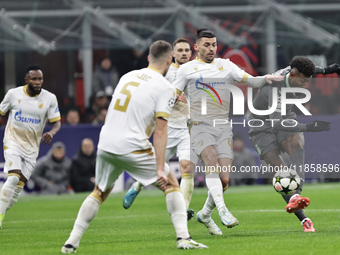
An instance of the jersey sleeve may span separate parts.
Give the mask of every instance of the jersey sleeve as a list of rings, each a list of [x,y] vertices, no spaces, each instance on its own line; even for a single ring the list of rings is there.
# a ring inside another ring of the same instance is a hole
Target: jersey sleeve
[[[47,114],[49,121],[52,123],[60,120],[60,114],[57,99],[54,95],[52,100],[51,100]]]
[[[234,80],[241,83],[245,83],[247,81],[248,75],[245,71],[240,68],[235,64],[233,62],[229,61],[230,62],[230,66],[229,67],[231,70],[231,74]]]
[[[175,104],[176,100],[176,98],[175,89],[172,87],[168,87],[158,93],[157,97],[156,106],[156,112],[155,117],[161,117],[166,120],[170,119],[169,118],[170,113]]]
[[[183,66],[180,66],[177,72],[176,77],[173,83],[173,84],[176,89],[176,93],[180,95],[184,90],[188,83],[188,81],[186,77],[186,73]]]
[[[3,117],[5,115],[10,108],[11,106],[11,91],[8,91],[0,105],[0,113]]]

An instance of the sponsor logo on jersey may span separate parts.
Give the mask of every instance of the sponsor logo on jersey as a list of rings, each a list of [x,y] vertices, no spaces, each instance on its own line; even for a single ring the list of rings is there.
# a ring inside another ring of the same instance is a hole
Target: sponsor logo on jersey
[[[205,92],[210,95],[210,96],[213,100],[216,106],[217,104],[217,103],[214,97],[210,91],[208,90],[211,90],[217,97],[222,107],[222,102],[220,97],[216,90],[213,88],[217,85],[221,84],[225,84],[225,82],[215,82],[205,83],[204,84],[202,75],[200,75],[200,78],[196,80],[195,85],[196,88]]]
[[[22,114],[22,109],[21,109],[15,113],[14,118],[16,121],[26,123],[36,124],[40,124],[41,120],[39,119],[32,118],[28,117],[23,117]]]
[[[59,112],[59,107],[57,106],[55,110],[55,113]]]

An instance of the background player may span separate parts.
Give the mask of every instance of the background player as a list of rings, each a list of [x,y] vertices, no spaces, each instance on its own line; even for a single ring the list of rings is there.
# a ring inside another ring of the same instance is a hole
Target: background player
[[[294,212],[301,222],[305,232],[315,232],[314,226],[311,220],[307,218],[303,210],[310,203],[309,199],[300,195],[302,190],[304,174],[304,160],[305,156],[304,145],[305,142],[303,132],[318,132],[330,130],[330,123],[317,120],[310,124],[302,124],[286,120],[283,127],[281,121],[284,119],[296,119],[296,114],[291,111],[292,105],[287,105],[286,110],[286,116],[281,116],[281,88],[287,87],[298,88],[307,88],[312,76],[316,71],[315,66],[309,58],[301,57],[296,57],[291,61],[290,66],[275,73],[285,76],[285,80],[263,86],[257,93],[253,101],[254,108],[258,110],[267,110],[271,107],[273,102],[272,93],[273,88],[278,88],[277,95],[278,107],[271,115],[262,116],[251,114],[248,120],[255,119],[259,119],[263,120],[270,119],[277,119],[272,127],[271,122],[265,121],[262,127],[256,127],[259,121],[253,121],[249,131],[250,139],[254,147],[266,163],[272,167],[285,165],[283,160],[280,154],[281,150],[285,152],[290,156],[290,160],[295,169],[302,179],[299,189],[292,195],[282,196],[287,203],[286,210],[290,213]],[[324,69],[318,67],[318,73],[328,74],[329,73],[340,72],[338,64],[334,64]],[[298,95],[294,93],[288,93],[286,98],[298,98]]]
[[[189,221],[194,216],[194,212],[192,209],[188,209],[191,199],[194,187],[194,179],[193,170],[197,161],[193,160],[194,164],[190,162],[190,139],[187,124],[189,113],[189,109],[183,92],[171,112],[168,123],[168,137],[166,151],[166,162],[168,162],[176,153],[180,163],[181,179],[180,187],[183,194],[187,211],[187,216]],[[189,61],[191,56],[190,45],[187,40],[183,38],[179,38],[173,42],[173,55],[175,62],[171,64],[165,77],[171,84],[175,79],[179,66]],[[134,200],[142,188],[141,182],[135,182],[131,187],[124,197],[123,202],[124,209],[127,209],[131,206]]]
[[[9,110],[9,116],[5,131],[3,144],[5,161],[4,172],[8,173],[8,177],[1,190],[0,199],[0,229],[4,219],[6,211],[12,207],[17,201],[21,191],[26,183],[30,178],[35,166],[37,157],[39,153],[40,139],[43,144],[50,144],[54,136],[60,129],[61,124],[58,103],[55,95],[41,88],[43,84],[43,74],[39,65],[34,64],[30,64],[26,69],[25,81],[27,85],[11,89],[8,91],[0,105],[0,114],[5,115]],[[46,124],[47,119],[52,123],[54,123],[51,130],[41,135]]]
[[[231,166],[233,157],[232,148],[232,130],[230,125],[224,125],[221,127],[214,127],[213,122],[214,119],[228,119],[230,99],[230,90],[225,86],[238,82],[246,83],[254,87],[261,87],[266,81],[269,82],[283,78],[270,75],[259,77],[253,77],[238,67],[228,59],[215,58],[217,47],[217,42],[214,32],[209,29],[203,28],[196,31],[196,43],[194,47],[198,55],[196,59],[180,66],[174,83],[178,94],[184,92],[189,102],[190,108],[190,121],[191,146],[194,152],[202,158],[206,168],[206,183],[209,190],[206,202],[202,210],[197,213],[197,220],[202,223],[205,224],[211,234],[222,235],[221,231],[211,218],[211,213],[214,207],[218,209],[222,224],[228,227],[232,227],[240,223],[229,211],[225,205],[223,193],[228,187],[229,177],[229,171],[219,173],[217,170],[217,165],[226,169]],[[208,115],[201,115],[202,97],[207,89],[209,89],[214,92],[220,101],[220,104],[214,104],[213,100],[207,100]]]
[[[187,227],[187,220],[183,195],[180,191],[178,183],[170,171],[169,167],[165,162],[165,155],[167,136],[167,120],[175,102],[175,89],[164,77],[171,63],[171,45],[164,41],[156,41],[150,47],[148,68],[130,72],[124,75],[120,80],[111,101],[105,123],[101,131],[98,146],[95,180],[96,184],[92,193],[86,198],[81,207],[69,238],[62,248],[62,253],[73,253],[78,246],[81,238],[98,211],[100,206],[108,196],[112,189],[116,180],[124,170],[145,186],[157,182],[158,187],[165,192],[167,208],[172,220],[177,236],[177,249],[207,248],[207,246],[197,243],[190,238]],[[148,140],[154,130],[154,148]]]

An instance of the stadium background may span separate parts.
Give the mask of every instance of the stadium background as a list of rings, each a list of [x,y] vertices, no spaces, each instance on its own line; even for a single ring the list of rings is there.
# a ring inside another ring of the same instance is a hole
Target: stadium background
[[[151,42],[160,39],[172,42],[177,38],[185,36],[193,46],[195,29],[201,27],[209,27],[215,30],[218,41],[217,55],[231,60],[251,74],[260,75],[273,72],[288,65],[291,59],[298,55],[309,56],[316,65],[323,66],[340,62],[339,32],[340,28],[340,2],[333,0],[319,1],[313,0],[309,1],[289,0],[279,2],[262,0],[214,1],[203,0],[197,1],[190,0],[180,1],[165,0],[85,1],[58,0],[24,1],[0,1],[0,98],[2,99],[7,90],[18,85],[23,85],[24,70],[28,63],[35,62],[41,64],[44,74],[44,88],[56,94],[62,114],[73,103],[84,112],[90,104],[92,74],[95,65],[103,55],[109,55],[121,75],[135,68],[146,66],[147,49]],[[340,87],[336,74],[325,77],[316,77],[310,85],[312,99],[306,106],[314,116],[310,117],[300,116],[299,120],[304,123],[317,119],[332,121],[332,131],[319,134],[306,134],[306,164],[339,164],[340,146],[340,136],[336,133],[340,124]],[[63,141],[66,145],[66,154],[71,158],[76,152],[83,138],[90,137],[97,143],[100,127],[89,124],[82,124],[74,128],[63,126],[54,141]],[[242,133],[247,147],[252,148],[246,134],[248,129],[240,126],[234,126],[234,133]],[[45,155],[49,147],[41,146],[40,156]],[[311,173],[307,176],[312,181],[318,177],[317,173]],[[0,186],[6,176],[0,172]],[[0,155],[0,162],[4,162],[2,149]],[[28,186],[25,191],[31,191],[35,186]],[[4,126],[2,125],[0,139],[2,139]],[[5,117],[0,124],[5,125]],[[240,86],[244,91],[247,86]]]

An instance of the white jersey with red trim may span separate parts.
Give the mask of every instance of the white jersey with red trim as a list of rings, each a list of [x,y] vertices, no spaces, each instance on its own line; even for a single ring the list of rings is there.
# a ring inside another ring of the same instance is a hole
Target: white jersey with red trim
[[[230,92],[226,85],[231,85],[237,82],[244,82],[247,80],[248,74],[228,59],[215,58],[213,62],[209,63],[206,63],[197,58],[194,60],[186,63],[180,66],[177,72],[176,78],[173,84],[178,91],[184,91],[186,97],[190,108],[190,123],[194,121],[202,121],[210,123],[215,119],[228,119],[229,115],[230,99]]]
[[[0,114],[5,115],[9,110],[9,116],[6,127],[4,137],[4,149],[11,148],[15,148],[25,155],[30,158],[36,158],[39,153],[39,147],[42,133],[48,119],[51,123],[60,120],[60,114],[57,100],[55,95],[42,88],[40,94],[33,97],[29,96],[26,90],[28,85],[11,89],[8,91],[0,105]]]
[[[187,123],[189,116],[189,109],[188,104],[180,101],[177,101],[172,111],[171,111],[168,123],[168,126],[172,128],[187,128]],[[169,69],[165,77],[170,83],[173,83],[176,77],[176,73],[177,73],[179,67],[177,64],[173,63],[170,65]]]
[[[152,148],[149,138],[155,129],[155,122],[157,117],[161,117],[167,120],[175,102],[175,89],[158,70],[149,67],[140,70],[132,71],[124,75],[120,80],[113,95],[104,124],[101,131],[98,146],[100,149],[114,154],[121,155],[136,151],[142,151]]]

